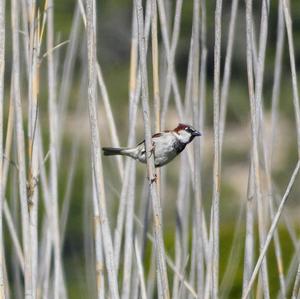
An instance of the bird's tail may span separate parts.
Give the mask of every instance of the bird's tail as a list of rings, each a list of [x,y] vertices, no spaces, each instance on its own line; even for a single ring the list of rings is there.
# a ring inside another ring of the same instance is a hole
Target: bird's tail
[[[134,159],[137,159],[138,157],[138,149],[136,148],[124,148],[126,147],[121,148],[103,147],[102,150],[103,150],[103,154],[106,156],[118,155],[122,155],[130,157]]]
[[[106,156],[117,155],[125,155],[124,150],[127,150],[127,148],[119,148],[107,147],[103,147],[102,150],[103,150],[103,154]]]

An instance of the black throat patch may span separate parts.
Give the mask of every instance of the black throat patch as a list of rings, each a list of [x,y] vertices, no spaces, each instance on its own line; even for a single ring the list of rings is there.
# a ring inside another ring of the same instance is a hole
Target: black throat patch
[[[177,141],[176,143],[175,141],[174,147],[176,151],[177,154],[181,153],[185,148],[186,147],[186,143],[183,143],[179,141]]]

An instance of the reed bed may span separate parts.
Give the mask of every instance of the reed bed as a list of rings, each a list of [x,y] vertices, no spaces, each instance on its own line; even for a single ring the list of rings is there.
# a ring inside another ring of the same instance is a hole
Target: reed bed
[[[119,27],[109,31],[110,39],[117,43],[112,32],[117,29],[127,36],[125,65],[127,70],[120,83],[115,65],[105,61],[105,39],[103,35],[103,14],[106,10],[104,1],[78,0],[71,4],[69,14],[72,18],[61,35],[57,16],[60,6],[57,0],[2,1],[0,5],[0,294],[0,298],[100,298],[124,299],[151,298],[244,298],[300,298],[299,219],[294,215],[299,212],[300,122],[297,58],[298,45],[295,41],[293,1],[279,0],[275,5],[269,1],[217,1],[195,0],[191,1],[135,0],[122,5],[131,13],[127,15],[130,25],[122,23],[123,19],[111,21]],[[178,122],[190,123],[204,135],[197,139],[170,165],[155,169],[151,135],[156,132],[176,126]],[[121,157],[107,158],[102,156],[102,145],[133,147],[141,139],[146,141],[147,165],[139,165],[136,161]],[[119,88],[127,91],[123,99],[113,98]],[[237,56],[242,58],[238,68],[232,65]],[[115,67],[113,77],[107,73]],[[274,55],[267,55],[272,46]],[[239,85],[236,92],[237,76]]]

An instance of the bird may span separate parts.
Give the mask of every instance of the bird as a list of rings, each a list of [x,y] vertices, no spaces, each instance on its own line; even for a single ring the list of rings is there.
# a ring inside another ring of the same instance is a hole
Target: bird
[[[169,163],[185,149],[186,145],[192,142],[194,138],[201,135],[201,133],[190,125],[179,123],[175,129],[171,130],[167,130],[157,133],[152,136],[152,142],[153,144],[152,151],[154,154],[154,159],[155,167],[160,167],[165,165]],[[119,155],[127,156],[137,160],[143,163],[146,163],[146,155],[145,140],[134,147],[120,147],[122,148],[104,147],[102,148],[104,156],[108,156]]]

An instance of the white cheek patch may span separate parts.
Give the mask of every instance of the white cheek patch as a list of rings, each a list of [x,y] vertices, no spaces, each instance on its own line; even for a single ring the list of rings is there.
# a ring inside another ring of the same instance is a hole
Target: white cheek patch
[[[178,136],[179,140],[183,143],[188,143],[190,139],[191,135],[190,133],[183,130],[178,134]]]

